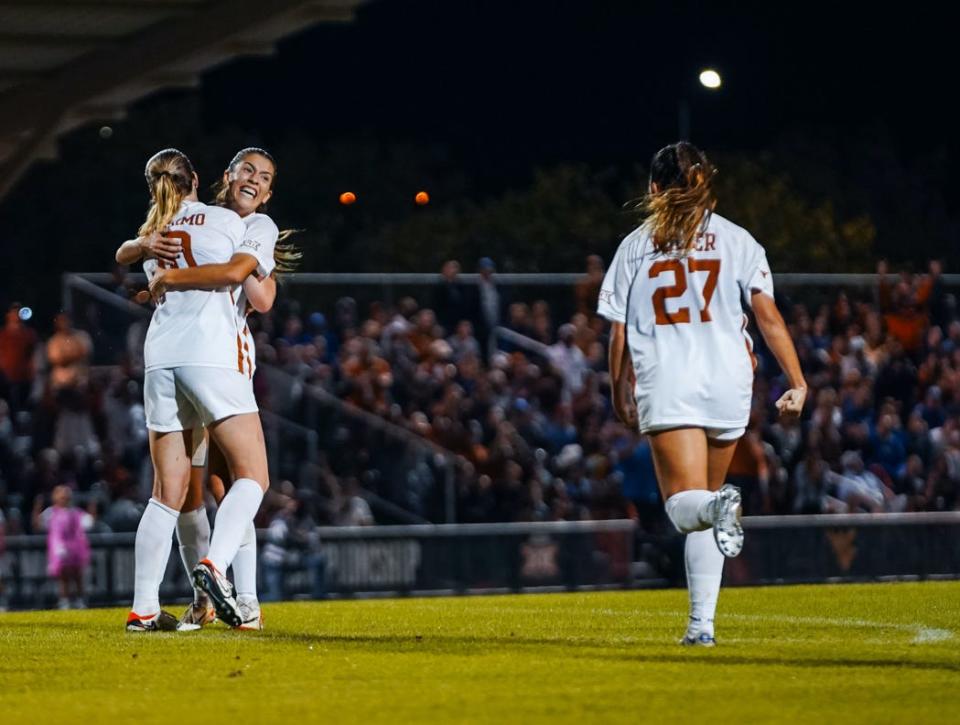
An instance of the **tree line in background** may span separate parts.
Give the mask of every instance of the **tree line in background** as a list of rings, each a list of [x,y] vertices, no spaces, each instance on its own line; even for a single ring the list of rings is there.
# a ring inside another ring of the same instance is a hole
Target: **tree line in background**
[[[472,178],[450,149],[384,140],[365,134],[319,139],[300,131],[280,138],[260,139],[236,129],[206,129],[199,101],[188,95],[139,107],[109,140],[100,140],[94,128],[78,132],[63,142],[60,162],[35,167],[0,207],[6,264],[1,273],[0,304],[16,297],[46,313],[57,308],[60,272],[109,270],[115,245],[134,234],[148,203],[142,168],[147,157],[163,145],[176,145],[192,157],[201,175],[203,199],[233,153],[242,146],[264,143],[280,161],[275,200],[269,210],[280,226],[304,229],[297,242],[305,248],[304,271],[437,271],[446,258],[460,258],[469,271],[479,256],[494,257],[501,271],[580,271],[586,254],[596,253],[609,260],[621,237],[639,222],[633,207],[646,186],[645,159],[627,159],[600,169],[577,161],[532,170],[528,179],[505,187]],[[933,157],[909,167],[901,160],[894,141],[875,128],[851,145],[815,130],[786,135],[778,147],[761,153],[711,153],[719,171],[715,181],[720,213],[749,229],[766,248],[774,269],[786,271],[872,271],[878,256],[908,268],[936,256],[956,270],[958,220],[947,199],[950,180],[946,158]],[[421,188],[430,194],[432,203],[418,208],[412,199]],[[359,199],[351,206],[339,205],[338,195],[351,190]]]

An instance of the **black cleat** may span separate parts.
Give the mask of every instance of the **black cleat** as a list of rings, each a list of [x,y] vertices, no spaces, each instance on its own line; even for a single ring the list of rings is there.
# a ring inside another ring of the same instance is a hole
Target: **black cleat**
[[[195,568],[192,573],[193,584],[207,594],[219,618],[225,623],[232,627],[237,627],[241,625],[243,620],[234,593],[233,587],[229,580],[208,560],[204,558]]]

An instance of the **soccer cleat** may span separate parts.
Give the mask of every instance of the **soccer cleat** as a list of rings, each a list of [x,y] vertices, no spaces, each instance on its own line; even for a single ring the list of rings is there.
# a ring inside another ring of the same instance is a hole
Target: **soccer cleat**
[[[256,600],[251,601],[239,600],[238,607],[241,615],[242,623],[236,628],[242,630],[263,630],[263,619],[261,610],[259,604]]]
[[[209,599],[206,595],[202,595],[199,600],[195,599],[185,610],[179,621],[178,629],[184,631],[188,631],[200,628],[215,621],[216,617],[216,613]]]
[[[698,634],[692,635],[688,632],[679,642],[680,645],[685,646],[713,647],[717,645],[714,636],[706,632],[701,632]]]
[[[126,624],[126,631],[133,632],[177,631],[177,621],[173,616],[162,610],[156,614],[149,616],[143,616],[131,611],[128,616]]]
[[[718,490],[713,503],[713,530],[715,541],[720,551],[728,558],[736,557],[742,551],[744,540],[744,533],[740,522],[741,512],[741,494],[738,488],[729,484],[725,484]]]
[[[232,627],[238,627],[242,624],[242,620],[234,593],[233,587],[229,580],[207,559],[203,559],[195,568],[192,573],[194,586],[207,594],[218,616],[223,622]]]

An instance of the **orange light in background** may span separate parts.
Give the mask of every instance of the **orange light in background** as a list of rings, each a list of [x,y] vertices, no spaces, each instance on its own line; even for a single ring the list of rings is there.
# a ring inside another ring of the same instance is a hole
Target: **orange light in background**
[[[353,192],[348,191],[340,194],[339,198],[339,202],[343,205],[350,205],[356,202],[357,198]]]
[[[415,196],[415,204],[422,206],[428,204],[430,200],[429,194],[425,191],[419,191]]]

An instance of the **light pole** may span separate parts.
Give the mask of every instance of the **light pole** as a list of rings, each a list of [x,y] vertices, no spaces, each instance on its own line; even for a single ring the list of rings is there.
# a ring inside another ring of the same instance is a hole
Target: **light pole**
[[[678,140],[688,140],[691,132],[691,112],[689,99],[684,95],[679,99],[678,110]],[[719,73],[715,69],[708,68],[701,71],[699,75],[699,82],[705,88],[714,91],[718,90],[722,85],[722,79]]]

